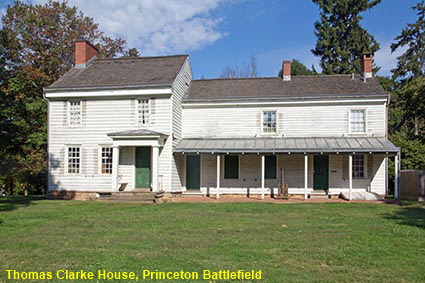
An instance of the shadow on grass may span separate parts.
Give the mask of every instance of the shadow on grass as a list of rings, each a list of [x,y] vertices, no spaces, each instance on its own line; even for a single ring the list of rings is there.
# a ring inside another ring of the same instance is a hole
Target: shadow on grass
[[[392,214],[386,216],[385,218],[389,219],[394,220],[398,223],[403,225],[407,225],[421,228],[425,229],[425,204],[421,203],[408,203],[402,205],[399,210],[398,210]]]
[[[0,197],[0,212],[12,211],[20,207],[25,207],[31,205],[33,205],[36,201],[45,199],[45,197],[43,196],[10,196],[6,197]]]

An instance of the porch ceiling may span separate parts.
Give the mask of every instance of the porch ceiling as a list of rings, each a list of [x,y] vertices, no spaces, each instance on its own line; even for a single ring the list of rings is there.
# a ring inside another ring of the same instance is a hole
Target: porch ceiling
[[[176,147],[175,152],[184,153],[354,153],[382,153],[395,154],[401,150],[395,146],[387,138],[369,137],[323,137],[311,138],[301,137],[299,138],[246,138],[224,139],[183,139]]]

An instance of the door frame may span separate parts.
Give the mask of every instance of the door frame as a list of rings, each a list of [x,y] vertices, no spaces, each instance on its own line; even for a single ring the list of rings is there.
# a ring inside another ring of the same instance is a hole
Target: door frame
[[[329,155],[313,155],[313,190],[323,190],[328,191],[329,189],[329,172],[330,174],[329,167]],[[326,178],[327,180],[327,184],[326,188],[318,188],[320,189],[315,188],[316,184],[315,177],[315,159],[316,157],[320,157],[322,158],[326,157],[327,161],[327,174]]]
[[[152,153],[152,146],[133,146],[133,156],[134,160],[133,167],[133,176],[134,184],[133,189],[137,189],[138,187],[136,186],[137,180],[136,182],[137,176],[137,148],[140,147],[145,147],[149,148],[150,156],[150,164],[149,171],[150,176],[149,185],[149,189],[153,190],[152,189],[152,158],[153,160]]]
[[[200,190],[201,192],[202,184],[202,177],[203,173],[202,173],[203,155],[201,154],[184,154],[184,188],[187,192],[188,190],[193,191],[197,191],[199,190],[193,189],[188,189],[187,186],[187,171],[188,173],[187,166],[187,156],[194,155],[199,155],[200,167],[200,187],[199,192]]]

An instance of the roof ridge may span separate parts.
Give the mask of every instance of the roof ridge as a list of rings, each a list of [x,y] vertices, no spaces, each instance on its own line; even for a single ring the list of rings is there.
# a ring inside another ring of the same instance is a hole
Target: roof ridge
[[[230,80],[248,80],[265,79],[282,79],[279,77],[251,77],[249,78],[213,78],[201,79],[191,80],[194,81],[213,81]]]
[[[128,57],[110,58],[99,58],[93,61],[96,62],[115,61],[124,61],[135,60],[150,59],[163,58],[182,57],[187,57],[190,55],[186,54],[175,54],[177,55],[172,55],[156,56],[152,56],[134,57]]]

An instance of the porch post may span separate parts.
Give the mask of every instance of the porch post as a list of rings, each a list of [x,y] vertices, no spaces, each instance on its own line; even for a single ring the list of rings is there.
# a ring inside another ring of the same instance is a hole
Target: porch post
[[[304,198],[306,201],[307,197],[308,183],[308,156],[306,153],[304,156]]]
[[[152,191],[154,192],[158,192],[158,168],[159,150],[159,146],[152,146]]]
[[[353,157],[351,153],[349,156],[349,199],[351,202],[352,198],[352,161]]]
[[[118,178],[119,160],[119,146],[113,146],[112,159],[112,191],[114,191],[118,189]]]
[[[394,165],[395,163],[395,172],[394,185],[394,189],[395,199],[399,199],[399,156],[398,152],[395,156]]]
[[[217,154],[217,166],[216,170],[217,174],[216,187],[216,198],[219,199],[220,197],[220,156],[221,155]]]
[[[261,198],[264,199],[265,191],[264,193],[265,185],[265,155],[262,155],[261,158]]]

